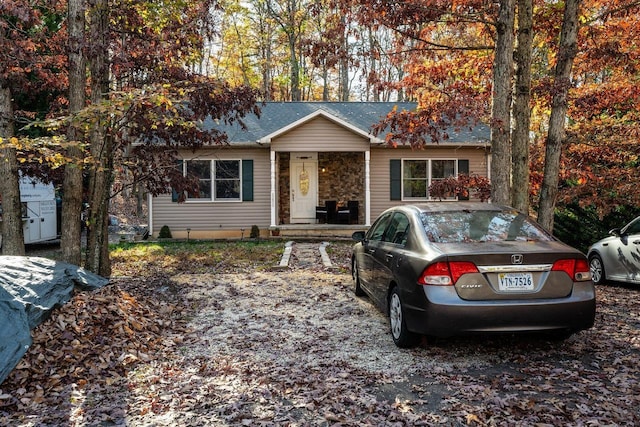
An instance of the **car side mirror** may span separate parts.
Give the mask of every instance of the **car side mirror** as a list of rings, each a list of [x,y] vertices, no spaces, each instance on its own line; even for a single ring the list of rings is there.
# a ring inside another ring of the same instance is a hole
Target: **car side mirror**
[[[355,241],[361,242],[365,240],[365,232],[363,231],[354,231],[352,235],[352,239]]]

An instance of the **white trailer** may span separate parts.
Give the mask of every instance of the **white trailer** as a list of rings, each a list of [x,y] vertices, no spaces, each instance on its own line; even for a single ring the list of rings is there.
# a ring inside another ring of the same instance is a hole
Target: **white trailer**
[[[57,222],[57,209],[54,186],[50,183],[46,184],[36,179],[28,177],[20,177],[20,196],[22,207],[22,219],[25,244],[37,243],[56,239],[58,237]],[[2,241],[0,233],[0,242]]]
[[[25,244],[41,242],[56,239],[58,235],[57,231],[57,210],[54,186],[50,183],[46,184],[32,178],[26,177],[22,177],[20,181],[20,190],[22,206],[22,215]]]

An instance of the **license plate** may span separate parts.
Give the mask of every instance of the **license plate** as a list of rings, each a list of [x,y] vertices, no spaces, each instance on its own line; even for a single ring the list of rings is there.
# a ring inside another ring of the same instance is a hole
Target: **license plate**
[[[531,273],[500,273],[498,277],[499,281],[499,291],[530,291],[534,290],[534,285],[532,275]]]

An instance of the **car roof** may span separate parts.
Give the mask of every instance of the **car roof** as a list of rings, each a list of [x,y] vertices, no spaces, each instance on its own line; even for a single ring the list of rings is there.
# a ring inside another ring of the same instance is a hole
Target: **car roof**
[[[441,201],[439,202],[428,202],[412,205],[404,205],[403,207],[409,210],[421,212],[443,212],[466,211],[499,211],[506,210],[515,211],[515,209],[510,207],[497,204],[478,202],[457,202]]]

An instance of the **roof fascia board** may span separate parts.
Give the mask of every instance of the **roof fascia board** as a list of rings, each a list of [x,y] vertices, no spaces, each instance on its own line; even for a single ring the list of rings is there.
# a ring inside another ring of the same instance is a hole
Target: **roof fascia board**
[[[476,148],[490,148],[492,144],[488,141],[473,141],[469,142],[451,142],[425,143],[423,148]],[[379,140],[377,146],[380,147],[391,148],[395,148],[390,146],[383,140]],[[398,144],[396,148],[413,148],[408,144]]]

